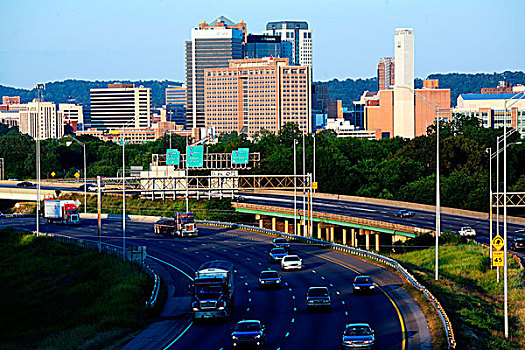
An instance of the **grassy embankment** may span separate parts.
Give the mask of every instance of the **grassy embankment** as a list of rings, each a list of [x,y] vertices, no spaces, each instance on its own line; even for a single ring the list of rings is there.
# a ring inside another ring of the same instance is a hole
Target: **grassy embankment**
[[[525,349],[525,298],[524,275],[517,262],[509,255],[509,270],[508,274],[509,288],[509,320],[510,338],[505,340],[503,330],[504,325],[503,312],[503,278],[500,270],[500,282],[497,283],[496,269],[491,269],[488,248],[472,243],[462,243],[457,241],[441,245],[439,252],[439,281],[434,281],[435,249],[433,248],[392,255],[392,257],[400,262],[413,273],[415,277],[433,293],[443,306],[452,323],[457,343],[457,349]],[[434,338],[442,331],[439,318],[432,317],[430,321],[430,327],[433,331]],[[439,349],[447,346],[443,339],[434,339]],[[433,309],[428,304],[422,308],[433,314]],[[419,293],[411,291],[413,295]]]
[[[39,348],[62,349],[79,349],[118,348],[127,340],[150,323],[162,307],[162,302],[152,309],[146,309],[145,303],[149,298],[153,284],[152,279],[146,274],[115,257],[99,253],[96,251],[56,242],[49,238],[26,234],[10,229],[2,229],[0,233],[0,328],[0,348],[7,349]]]

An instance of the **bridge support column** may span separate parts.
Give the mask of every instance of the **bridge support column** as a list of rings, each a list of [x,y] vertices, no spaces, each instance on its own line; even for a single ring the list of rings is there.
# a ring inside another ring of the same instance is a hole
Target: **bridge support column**
[[[317,237],[318,239],[322,239],[322,231],[321,224],[318,224],[318,232]]]
[[[352,228],[350,229],[351,231],[351,247],[356,247],[356,229]]]
[[[336,227],[332,226],[330,228],[330,242],[332,242],[333,244],[334,240],[335,232],[335,228]]]
[[[271,226],[273,231],[276,231],[276,217],[272,217],[271,220],[271,222],[272,226]]]
[[[288,220],[284,220],[284,226],[285,224],[284,231],[284,232],[288,234],[289,232]]]
[[[365,230],[365,244],[366,250],[370,250],[370,232],[369,230]]]
[[[329,239],[330,232],[330,228],[328,227],[326,227],[325,231],[325,235],[324,240],[328,241]]]
[[[378,253],[379,252],[380,246],[380,233],[378,232],[376,232],[375,237],[375,249]]]
[[[262,217],[259,219],[259,226],[260,228],[264,228],[264,221]]]
[[[345,245],[346,245],[347,241],[347,237],[346,236],[347,230],[343,228],[342,231],[342,244]]]
[[[297,233],[295,234],[300,236],[301,234],[301,223],[299,222],[297,222],[296,232]]]

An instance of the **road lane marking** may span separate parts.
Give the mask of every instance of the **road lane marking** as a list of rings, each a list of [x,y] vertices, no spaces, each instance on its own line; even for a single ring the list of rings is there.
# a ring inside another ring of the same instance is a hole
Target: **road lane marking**
[[[193,324],[193,322],[190,322],[188,326],[170,343],[164,348],[162,349],[164,350],[168,349],[174,344],[190,329]]]
[[[285,337],[288,337],[290,334],[290,332],[287,332],[285,335]]]

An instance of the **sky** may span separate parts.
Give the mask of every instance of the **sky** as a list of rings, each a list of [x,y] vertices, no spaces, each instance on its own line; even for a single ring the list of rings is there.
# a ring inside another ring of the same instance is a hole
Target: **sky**
[[[375,77],[378,59],[394,55],[394,35],[396,27],[414,28],[415,46],[415,77],[425,78],[432,73],[464,72],[469,73],[525,70],[525,0],[519,0],[298,0],[125,0],[0,0],[0,85],[25,88],[32,88],[38,83],[71,79],[100,80],[162,80],[185,81],[184,41],[189,40],[191,30],[204,20],[210,23],[222,14],[236,23],[242,19],[247,23],[248,33],[260,34],[268,21],[289,20],[307,21],[313,32],[313,69],[315,81],[338,80]]]

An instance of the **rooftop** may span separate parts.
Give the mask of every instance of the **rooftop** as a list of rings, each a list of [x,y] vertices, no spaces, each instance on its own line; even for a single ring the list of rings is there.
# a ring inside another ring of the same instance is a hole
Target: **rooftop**
[[[494,94],[461,94],[460,97],[464,100],[492,100],[505,99],[509,99],[513,98],[514,100],[519,99],[524,97],[524,93],[498,93]]]

